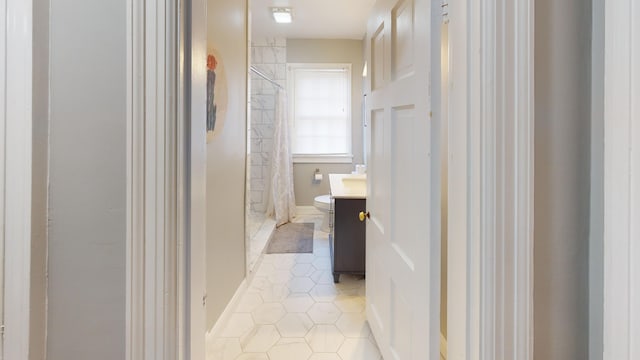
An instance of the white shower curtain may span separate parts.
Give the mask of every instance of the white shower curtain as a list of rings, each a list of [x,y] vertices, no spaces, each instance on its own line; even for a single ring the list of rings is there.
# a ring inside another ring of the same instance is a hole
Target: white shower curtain
[[[277,227],[293,220],[296,208],[295,201],[293,181],[293,167],[289,135],[289,128],[287,114],[287,108],[286,93],[281,89],[277,92],[276,101],[274,125],[274,138],[271,171],[271,180],[270,195],[267,210],[267,215],[274,215]]]

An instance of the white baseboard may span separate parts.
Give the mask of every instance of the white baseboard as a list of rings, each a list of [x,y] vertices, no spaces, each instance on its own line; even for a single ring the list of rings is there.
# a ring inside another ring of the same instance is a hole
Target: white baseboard
[[[447,346],[447,341],[444,335],[441,332],[440,337],[440,352],[441,358],[442,360],[446,360],[447,358],[447,351],[448,353]]]
[[[230,317],[235,310],[241,298],[245,294],[249,284],[254,275],[254,271],[248,271],[245,278],[237,289],[234,295],[212,328],[207,332],[206,336],[207,340],[218,337],[219,333],[224,329]],[[296,209],[298,215],[322,215],[322,212],[313,206],[297,206]],[[263,254],[262,253],[253,268],[256,269],[262,261]]]
[[[248,286],[248,282],[246,278],[241,282],[234,295],[214,325],[211,330],[206,333],[206,337],[207,341],[218,337],[218,336],[228,323],[229,319],[235,310],[242,297],[245,293]]]
[[[314,206],[296,206],[296,214],[299,215],[322,215],[323,213]]]

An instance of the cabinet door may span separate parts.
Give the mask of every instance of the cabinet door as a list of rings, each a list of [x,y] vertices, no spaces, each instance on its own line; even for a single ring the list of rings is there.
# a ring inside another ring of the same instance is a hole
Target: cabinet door
[[[365,269],[365,238],[366,224],[359,220],[359,213],[365,210],[366,203],[364,199],[336,199],[335,204],[335,221],[334,225],[335,229],[334,248],[334,272],[341,272],[364,273]]]

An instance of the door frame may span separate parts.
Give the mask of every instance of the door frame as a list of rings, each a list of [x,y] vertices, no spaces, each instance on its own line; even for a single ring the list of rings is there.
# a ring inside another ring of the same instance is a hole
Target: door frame
[[[205,142],[206,0],[127,0],[127,223],[126,254],[126,360],[184,359],[204,359],[205,315],[205,215],[204,211],[206,162]]]
[[[30,315],[31,218],[32,150],[32,63],[33,5],[32,0],[1,0],[0,7],[0,84],[3,90],[0,100],[0,187],[0,244],[4,244],[4,255],[0,250],[0,266],[4,267],[4,284],[0,283],[0,318],[2,326],[0,332],[0,359],[27,359],[29,354]]]
[[[640,67],[638,63],[640,52],[640,37],[634,36],[640,32],[640,7],[635,0],[605,1],[604,128],[604,317],[603,326],[604,360],[630,360],[640,358],[640,346],[636,340],[640,334],[640,285],[637,280],[640,276],[640,265],[637,260],[640,255],[640,227],[637,220],[640,213],[640,128],[639,124],[640,108],[637,104],[640,97]]]
[[[450,54],[449,178],[448,325],[448,359],[533,359],[533,265],[534,98],[534,0],[521,0],[500,4],[493,0],[451,2],[448,6]]]

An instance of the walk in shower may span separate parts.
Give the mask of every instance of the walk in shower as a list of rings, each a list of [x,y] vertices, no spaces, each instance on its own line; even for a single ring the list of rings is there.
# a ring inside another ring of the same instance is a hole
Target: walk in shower
[[[275,226],[275,221],[266,215],[269,198],[273,146],[276,102],[278,87],[286,87],[286,38],[258,38],[252,40],[251,46],[250,67],[250,101],[249,105],[250,119],[248,126],[248,146],[246,224],[247,246],[247,267],[250,272],[258,260]]]

